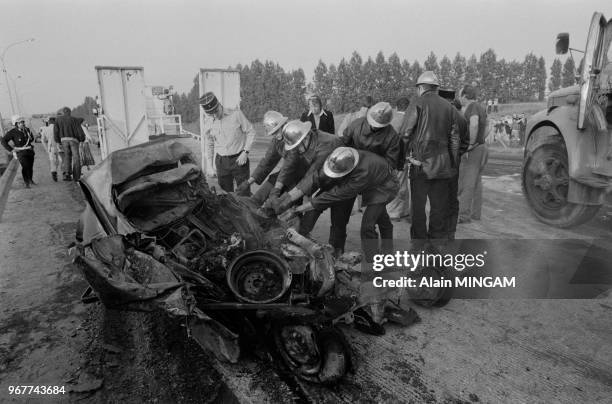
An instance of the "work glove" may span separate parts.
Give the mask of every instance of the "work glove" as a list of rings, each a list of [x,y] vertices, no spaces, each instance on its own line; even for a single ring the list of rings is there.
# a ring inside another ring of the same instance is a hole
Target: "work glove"
[[[279,198],[281,193],[281,189],[277,187],[275,187],[270,191],[269,196],[269,198]]]
[[[242,151],[239,156],[238,156],[236,161],[239,166],[246,164],[248,157],[246,152]]]
[[[277,206],[273,206],[275,213],[278,215],[286,211],[290,208],[293,203],[293,201],[288,193],[284,193],[278,200]]]
[[[239,184],[236,190],[236,193],[239,195],[246,194],[250,189],[250,184],[248,180],[246,180]]]

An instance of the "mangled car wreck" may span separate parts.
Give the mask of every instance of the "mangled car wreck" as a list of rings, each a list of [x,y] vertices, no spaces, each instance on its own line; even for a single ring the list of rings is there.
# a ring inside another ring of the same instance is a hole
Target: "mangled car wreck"
[[[352,323],[355,310],[367,305],[386,303],[388,296],[364,297],[352,267],[359,267],[359,254],[346,253],[336,261],[332,256],[330,247],[301,236],[287,222],[265,215],[246,198],[237,197],[232,194],[217,195],[208,185],[189,148],[179,140],[171,139],[152,142],[114,152],[80,181],[88,206],[82,219],[80,236],[83,242],[77,245],[75,260],[98,299],[108,308],[127,310],[164,311],[172,316],[184,318],[189,334],[204,348],[222,360],[236,362],[245,347],[263,346],[300,378],[313,382],[334,384],[352,367],[349,346],[341,330],[334,325],[340,321]],[[381,306],[382,311],[398,322],[408,324],[415,312]],[[432,302],[441,292],[428,291]]]

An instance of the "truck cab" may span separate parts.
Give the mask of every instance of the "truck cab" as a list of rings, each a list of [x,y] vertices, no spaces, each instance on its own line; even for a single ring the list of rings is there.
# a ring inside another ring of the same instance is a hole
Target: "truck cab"
[[[596,12],[592,17],[577,85],[554,91],[549,95],[547,108],[528,119],[526,131],[527,137],[525,150],[522,180],[524,193],[535,216],[545,223],[562,228],[571,227],[586,222],[597,213],[612,188],[612,20],[608,21],[601,13]],[[569,34],[559,34],[557,42],[557,54],[565,54],[569,49]]]

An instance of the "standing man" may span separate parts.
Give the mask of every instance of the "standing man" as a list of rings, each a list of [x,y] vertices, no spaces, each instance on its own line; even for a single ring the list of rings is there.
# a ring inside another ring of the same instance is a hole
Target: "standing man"
[[[461,159],[461,156],[465,153],[469,146],[469,136],[467,122],[461,112],[462,106],[459,100],[455,99],[455,91],[440,89],[439,95],[451,103],[454,108],[454,114],[457,124],[460,142],[458,163]],[[447,238],[450,240],[455,240],[455,236],[458,219],[459,209],[458,191],[459,185],[459,174],[460,166],[458,166],[456,175],[451,178],[449,188],[449,207],[447,219]]]
[[[380,251],[384,254],[390,254],[393,250],[393,226],[386,210],[386,204],[393,199],[398,190],[397,178],[383,158],[373,153],[348,147],[338,147],[329,155],[320,171],[316,174],[318,179],[314,182],[329,184],[307,203],[297,209],[305,211],[313,209],[306,213],[300,224],[302,234],[310,232],[314,226],[316,219],[326,209],[346,200],[354,200],[358,194],[363,195],[363,203],[366,207],[362,219],[360,232],[362,248],[366,262],[372,263],[374,255]],[[380,233],[380,246],[379,235],[376,230],[377,225]]]
[[[63,180],[68,181],[72,180],[79,181],[81,174],[81,160],[79,148],[79,143],[85,141],[85,134],[81,126],[83,119],[72,117],[70,108],[64,106],[58,113],[55,124],[53,128],[54,138],[57,143],[61,143],[64,152],[63,167]]]
[[[461,163],[459,175],[459,223],[469,223],[472,219],[476,220],[480,220],[481,216],[482,200],[482,173],[488,158],[488,152],[485,143],[485,138],[487,126],[487,115],[483,106],[476,101],[476,89],[470,85],[465,85],[461,91],[460,96],[460,101],[464,108],[464,117],[468,123],[469,137],[469,145],[467,151],[461,158]]]
[[[456,175],[459,144],[458,132],[452,105],[438,95],[439,81],[436,75],[431,71],[426,71],[416,80],[418,95],[411,103],[407,111],[402,131],[407,143],[408,159],[411,163],[410,175],[411,185],[412,216],[411,239],[438,239],[447,238],[447,220],[449,208],[449,187],[451,179]],[[428,229],[425,208],[428,197],[430,204],[429,229]]]
[[[400,220],[404,217],[410,216],[410,181],[408,177],[408,172],[406,164],[404,163],[403,167],[399,167],[400,162],[398,161],[398,170],[399,191],[397,195],[387,206],[387,210],[389,215],[392,220]],[[410,103],[409,99],[406,97],[401,97],[396,102],[396,106],[391,123],[391,125],[398,134],[401,133],[401,127],[405,117],[405,113]],[[405,152],[402,148],[405,142],[400,142],[400,157],[404,160]]]
[[[54,136],[55,117],[51,117],[45,122],[45,126],[41,128],[41,140],[49,157],[51,174],[53,181],[57,182],[58,180],[57,172],[60,168],[63,162],[62,153],[60,152],[61,144],[56,143]]]
[[[265,155],[249,178],[238,186],[236,193],[241,194],[247,194],[250,190],[250,185],[254,183],[261,185],[252,198],[260,206],[268,197],[277,180],[280,170],[270,175],[279,162],[286,154],[282,133],[282,128],[289,119],[278,112],[272,110],[264,113],[263,124],[267,136],[272,139]],[[267,180],[262,184],[267,176]],[[293,186],[293,183],[288,186]]]
[[[1,140],[3,147],[8,151],[13,154],[14,158],[18,159],[22,168],[22,175],[26,188],[30,188],[31,185],[36,185],[33,180],[33,166],[35,153],[33,147],[34,137],[30,129],[25,126],[25,119],[18,115],[12,115],[11,120],[13,127]]]
[[[331,111],[323,109],[322,100],[318,95],[314,95],[309,98],[309,111],[303,113],[300,119],[303,122],[311,121],[313,128],[331,134],[335,134],[335,124],[333,115]]]
[[[212,92],[207,92],[199,99],[199,103],[206,114],[207,118],[204,123],[204,132],[207,143],[207,157],[209,164],[214,160],[219,186],[226,192],[234,192],[234,181],[237,186],[249,178],[250,169],[248,156],[256,134],[253,126],[244,115],[240,109],[233,110],[225,109]],[[250,189],[243,189],[241,195],[250,197]]]

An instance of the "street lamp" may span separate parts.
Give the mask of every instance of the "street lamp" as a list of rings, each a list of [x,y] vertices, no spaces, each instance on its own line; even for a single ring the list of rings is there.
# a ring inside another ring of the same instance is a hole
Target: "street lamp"
[[[32,42],[36,39],[32,38],[28,38],[28,39],[12,43],[5,47],[0,56],[0,61],[2,64],[2,68],[9,97],[11,108],[11,112],[14,116],[15,112],[15,109],[12,96],[10,85],[8,79],[8,75],[5,63],[5,56],[8,50],[12,47],[23,43]]]

